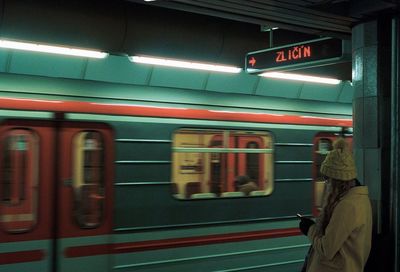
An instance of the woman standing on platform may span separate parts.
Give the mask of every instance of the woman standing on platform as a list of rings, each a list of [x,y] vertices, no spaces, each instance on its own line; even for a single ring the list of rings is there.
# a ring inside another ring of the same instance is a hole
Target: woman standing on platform
[[[311,245],[302,271],[313,272],[329,272],[333,271],[350,272],[362,272],[367,261],[371,247],[372,225],[372,211],[367,186],[361,186],[356,177],[356,170],[353,157],[344,139],[340,138],[334,144],[334,149],[328,154],[321,167],[320,171],[326,178],[324,202],[322,211],[316,222],[308,218],[302,217],[299,226],[303,234],[309,237]]]

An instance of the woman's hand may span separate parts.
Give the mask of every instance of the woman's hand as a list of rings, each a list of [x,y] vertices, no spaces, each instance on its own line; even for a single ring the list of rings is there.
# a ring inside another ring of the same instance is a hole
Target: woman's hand
[[[302,217],[300,218],[299,227],[300,229],[303,234],[307,236],[309,229],[315,222],[312,220],[306,217]]]

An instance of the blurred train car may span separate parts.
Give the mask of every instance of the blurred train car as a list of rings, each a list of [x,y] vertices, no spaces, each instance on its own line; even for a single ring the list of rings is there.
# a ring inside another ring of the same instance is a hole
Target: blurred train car
[[[23,95],[11,92],[0,98],[0,230],[0,271],[60,272],[151,271],[299,271],[309,244],[297,227],[296,213],[310,215],[318,213],[323,186],[318,173],[319,165],[331,147],[333,140],[339,135],[351,136],[352,118],[347,112],[331,114],[297,111],[284,104],[277,110],[252,109],[247,106],[222,106],[209,101],[207,105],[171,104],[166,102],[140,103],[132,99],[113,99],[110,91],[110,97],[100,99],[53,95]],[[250,190],[242,191],[235,181],[244,175],[256,185]]]

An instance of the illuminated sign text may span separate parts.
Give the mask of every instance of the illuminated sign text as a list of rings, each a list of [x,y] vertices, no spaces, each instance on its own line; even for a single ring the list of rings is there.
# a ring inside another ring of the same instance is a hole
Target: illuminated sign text
[[[339,39],[329,38],[324,38],[322,39],[314,40],[290,45],[262,50],[248,53],[245,62],[246,71],[250,73],[254,73],[266,71],[280,71],[298,69],[305,67],[309,67],[323,65],[330,63],[342,61],[344,59],[343,48],[343,41]]]
[[[276,56],[275,61],[278,62],[285,62],[289,60],[295,60],[305,58],[310,58],[311,56],[311,47],[302,45],[300,46],[295,46],[292,48],[286,50],[278,51],[276,52]]]

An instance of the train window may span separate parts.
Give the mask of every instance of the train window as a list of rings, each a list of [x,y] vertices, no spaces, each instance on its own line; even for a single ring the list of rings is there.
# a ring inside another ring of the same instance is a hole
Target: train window
[[[38,183],[39,143],[39,139],[36,133],[27,129],[10,129],[2,138],[0,150],[2,155],[0,163],[1,174],[0,179],[0,197],[1,201],[0,210],[0,222],[3,230],[10,232],[17,233],[29,231],[35,226],[37,219],[38,189]]]
[[[73,178],[72,183],[74,191],[74,212],[75,218],[80,227],[85,228],[96,228],[101,224],[104,214],[104,168],[103,139],[101,133],[94,131],[83,131],[74,136],[73,143]]]
[[[174,197],[182,199],[252,196],[261,195],[268,195],[272,193],[273,187],[273,146],[271,134],[267,132],[230,130],[180,129],[173,134],[173,149],[172,180]]]

